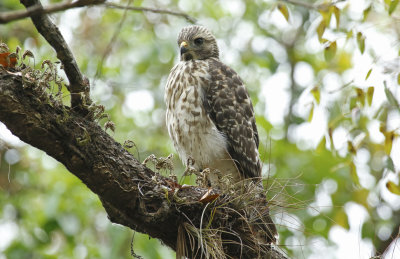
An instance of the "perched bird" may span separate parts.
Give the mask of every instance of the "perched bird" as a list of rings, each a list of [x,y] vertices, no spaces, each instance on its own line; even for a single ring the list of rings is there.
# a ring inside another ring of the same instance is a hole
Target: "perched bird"
[[[248,93],[242,80],[234,70],[220,61],[217,43],[215,38],[207,28],[195,25],[183,28],[179,34],[177,43],[180,49],[180,60],[171,71],[165,88],[166,120],[169,134],[180,157],[188,167],[192,161],[192,166],[199,171],[209,168],[211,172],[208,177],[209,186],[220,187],[218,171],[223,175],[230,175],[234,183],[249,178],[259,181],[261,176],[261,166],[258,149],[259,140],[252,103]]]
[[[221,182],[220,175],[227,176],[231,184],[235,184],[245,179],[252,179],[251,185],[255,191],[254,198],[259,201],[250,206],[243,205],[251,230],[258,244],[266,244],[275,243],[277,232],[275,226],[270,216],[261,181],[261,164],[258,150],[259,140],[252,103],[244,84],[236,72],[219,60],[219,52],[216,39],[207,28],[200,26],[189,26],[183,28],[179,34],[177,43],[180,49],[180,60],[171,71],[165,88],[166,120],[169,134],[180,157],[186,166],[190,166],[199,171],[209,169],[207,177],[208,185],[224,190],[225,183]]]

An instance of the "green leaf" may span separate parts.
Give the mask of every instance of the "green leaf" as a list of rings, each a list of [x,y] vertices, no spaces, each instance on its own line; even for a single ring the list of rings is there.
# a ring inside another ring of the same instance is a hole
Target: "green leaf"
[[[329,26],[332,14],[332,12],[331,8],[322,10],[319,11],[322,17],[322,18],[325,22],[325,24]]]
[[[326,28],[326,24],[325,20],[322,20],[318,26],[316,30],[317,32],[318,38],[321,43],[323,42],[323,38],[322,37],[324,33]]]
[[[348,40],[353,37],[353,32],[354,31],[350,30],[346,33],[346,40]]]
[[[385,134],[386,130],[387,131],[386,127],[386,123],[385,122],[381,122],[379,127],[379,131],[384,134]],[[385,116],[385,120],[387,117],[388,116]]]
[[[357,99],[361,104],[363,107],[365,104],[365,95],[364,91],[360,88],[355,88],[357,95]]]
[[[348,222],[348,218],[346,213],[345,212],[343,208],[340,209],[336,211],[334,218],[334,222],[341,226],[342,227],[346,229],[349,229],[350,227]]]
[[[400,85],[400,72],[397,76],[397,84]]]
[[[320,102],[320,92],[318,86],[314,87],[311,91],[311,92],[314,98],[318,105]]]
[[[349,105],[350,110],[353,110],[357,105],[357,97],[354,96],[350,98]]]
[[[288,23],[289,21],[289,12],[287,6],[282,4],[278,4],[278,9],[285,18]]]
[[[400,106],[398,102],[392,93],[387,87],[386,82],[384,82],[384,88],[385,94],[390,104],[394,106],[400,111]]]
[[[394,11],[396,8],[398,4],[399,0],[393,0],[390,2],[389,9],[389,15],[391,15]]]
[[[350,172],[353,182],[359,187],[361,186],[359,180],[356,169],[356,167],[353,161],[351,161],[350,164]]]
[[[356,154],[356,150],[352,142],[351,141],[347,141],[347,148],[348,152],[352,154]]]
[[[393,142],[395,135],[393,131],[389,131],[387,132],[383,132],[384,136],[385,136],[384,147],[385,151],[387,155],[390,155],[392,148]]]
[[[311,106],[310,112],[308,118],[308,122],[311,122],[313,117],[314,109],[314,103],[312,103],[312,108]]]
[[[388,181],[386,184],[387,189],[394,194],[400,195],[400,186],[391,181]]]
[[[322,137],[322,138],[318,145],[316,149],[317,153],[321,153],[324,149],[325,151],[326,145],[326,137]]]
[[[369,86],[371,87],[368,87],[367,92],[367,101],[369,106],[371,106],[373,98],[374,91],[374,87],[373,86]]]
[[[367,73],[366,78],[365,76],[365,80],[367,80],[371,74],[372,70],[372,67]]]
[[[357,42],[359,49],[362,55],[364,53],[365,49],[365,36],[360,32],[358,32],[357,35]]]
[[[330,147],[332,151],[336,149],[335,148],[333,138],[333,131],[332,127],[330,127],[328,128],[328,132],[330,143]]]
[[[367,208],[370,206],[367,200],[369,200],[368,199],[370,192],[369,190],[364,188],[360,188],[360,189],[355,190],[352,195],[353,197],[353,201],[358,203],[366,207]]]
[[[336,53],[337,48],[336,41],[333,42],[329,45],[326,47],[325,48],[324,52],[325,60],[328,61],[332,60]]]
[[[333,11],[336,21],[336,28],[339,28],[340,22],[340,9],[335,6],[333,6]]]
[[[394,164],[392,158],[389,156],[388,155],[385,161],[385,167],[393,172],[395,172]]]
[[[363,11],[363,22],[365,22],[372,8],[372,5],[371,5]]]

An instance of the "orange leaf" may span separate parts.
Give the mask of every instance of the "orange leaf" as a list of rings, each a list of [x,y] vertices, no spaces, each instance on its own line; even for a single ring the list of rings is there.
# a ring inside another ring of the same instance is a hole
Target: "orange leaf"
[[[182,185],[181,185],[174,181],[172,181],[168,179],[166,181],[170,188],[173,190],[182,188]]]
[[[8,52],[3,52],[5,53],[0,53],[0,65],[1,65],[5,68],[10,68],[8,67],[14,68],[17,63],[17,58],[13,55]]]
[[[287,6],[282,4],[278,4],[278,9],[284,17],[285,18],[288,23],[289,21],[289,12]]]
[[[398,185],[391,181],[388,181],[386,184],[387,189],[391,192],[395,194],[400,195],[400,185]]]
[[[208,203],[212,201],[213,201],[219,197],[219,194],[210,194],[212,193],[212,189],[209,189],[201,198],[199,201],[203,203],[203,204]]]

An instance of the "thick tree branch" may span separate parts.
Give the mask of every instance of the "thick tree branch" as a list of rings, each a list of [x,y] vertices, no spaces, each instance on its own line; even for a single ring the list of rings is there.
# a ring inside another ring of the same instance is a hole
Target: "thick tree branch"
[[[31,17],[32,21],[39,32],[54,49],[57,53],[57,57],[62,63],[69,82],[69,90],[71,94],[71,107],[72,107],[80,111],[84,110],[84,107],[91,104],[90,95],[90,89],[89,80],[83,76],[70,49],[58,28],[49,18],[46,14],[33,14]],[[27,8],[35,7],[36,8],[43,9],[43,8],[39,0],[21,0],[21,3]]]
[[[152,8],[144,7],[133,7],[125,8],[127,7],[122,5],[111,3],[105,3],[106,0],[79,0],[75,1],[67,1],[55,4],[47,5],[49,6],[44,7],[40,5],[35,5],[30,7],[25,10],[20,10],[0,13],[0,24],[3,24],[18,20],[29,17],[33,15],[44,14],[49,14],[75,8],[83,7],[87,7],[97,5],[103,5],[110,8],[121,9],[126,9],[134,11],[145,12],[151,12],[179,16],[185,18],[188,22],[192,23],[196,23],[196,19],[183,12],[174,11],[163,9]]]
[[[12,73],[0,70],[0,120],[20,139],[44,151],[65,165],[68,170],[79,178],[95,193],[99,196],[111,220],[158,239],[175,250],[182,246],[189,247],[188,235],[197,231],[204,231],[203,236],[211,231],[221,235],[221,240],[227,240],[231,242],[222,242],[221,246],[226,254],[235,258],[286,258],[268,244],[256,244],[253,232],[257,222],[252,227],[250,223],[243,220],[243,214],[235,205],[249,207],[248,203],[243,206],[239,196],[230,198],[224,195],[209,203],[200,203],[201,197],[209,190],[193,186],[182,188],[171,180],[154,172],[139,162],[119,144],[115,141],[94,122],[86,119],[79,113],[57,102],[34,82],[22,77],[20,72]],[[190,258],[201,258],[205,252],[198,241],[194,246],[186,249]],[[212,222],[207,227],[201,222]]]

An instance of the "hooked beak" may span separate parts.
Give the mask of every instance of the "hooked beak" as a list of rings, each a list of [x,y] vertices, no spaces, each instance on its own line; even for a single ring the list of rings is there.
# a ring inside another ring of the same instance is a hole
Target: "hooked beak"
[[[188,45],[186,41],[183,41],[180,45],[180,54],[182,55],[187,52],[188,52]]]

